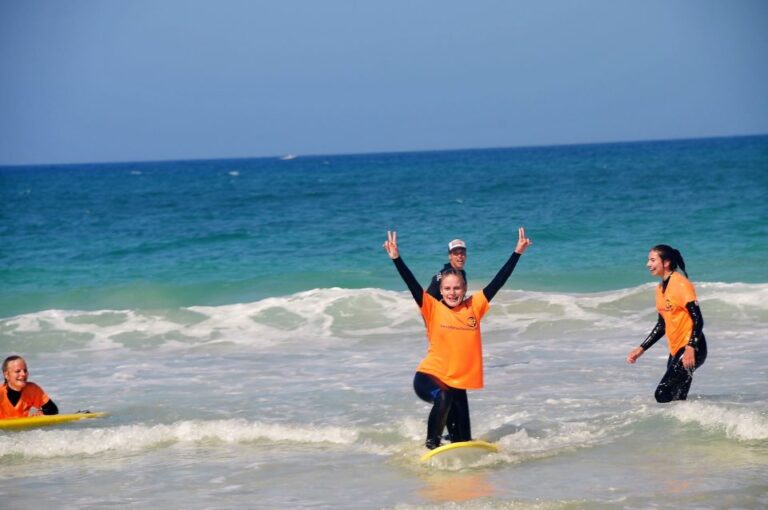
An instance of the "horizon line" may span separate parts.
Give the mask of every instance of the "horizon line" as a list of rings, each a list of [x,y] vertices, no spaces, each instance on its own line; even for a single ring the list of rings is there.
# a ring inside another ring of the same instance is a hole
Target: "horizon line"
[[[694,137],[635,139],[612,141],[556,143],[528,144],[524,145],[475,147],[436,149],[391,150],[377,151],[367,151],[340,153],[315,153],[309,154],[287,153],[278,155],[258,156],[238,156],[216,157],[123,160],[109,161],[87,161],[60,163],[36,163],[6,164],[0,163],[0,168],[52,167],[106,165],[142,164],[153,163],[229,161],[284,159],[292,160],[307,158],[332,157],[365,156],[409,154],[422,154],[444,152],[486,151],[499,150],[513,150],[589,146],[675,142],[743,138],[756,138],[768,136],[768,133],[755,133],[753,134],[721,135]]]

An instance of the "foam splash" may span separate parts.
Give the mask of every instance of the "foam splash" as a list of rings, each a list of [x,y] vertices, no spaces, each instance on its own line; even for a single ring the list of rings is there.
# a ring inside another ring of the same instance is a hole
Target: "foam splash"
[[[725,433],[726,437],[740,441],[755,441],[768,439],[768,417],[752,410],[731,408],[721,405],[708,404],[700,402],[681,402],[671,407],[666,413],[683,423],[695,423],[708,430]]]
[[[0,437],[0,458],[8,456],[21,456],[29,458],[48,458],[78,455],[95,455],[107,452],[136,452],[173,444],[190,444],[213,443],[235,444],[257,442],[282,442],[306,444],[330,444],[345,445],[354,443],[359,436],[356,431],[339,427],[307,427],[251,422],[239,419],[209,421],[189,420],[171,424],[149,425],[130,425],[106,428],[89,428],[85,430],[36,430],[9,434]]]
[[[607,430],[584,422],[574,422],[572,423],[563,423],[555,427],[536,432],[523,427],[519,430],[503,438],[500,442],[506,451],[511,451],[518,455],[524,454],[528,456],[533,455],[553,455],[563,450],[593,446],[605,440],[608,436]]]
[[[0,333],[32,352],[67,350],[153,349],[172,350],[201,346],[234,345],[258,349],[289,343],[294,339],[311,339],[314,343],[337,344],[385,335],[423,336],[423,327],[409,293],[374,289],[325,288],[306,291],[287,296],[269,298],[253,302],[216,306],[199,306],[162,310],[106,310],[92,311],[48,310],[0,320]],[[638,335],[645,333],[655,320],[652,283],[637,287],[598,293],[568,293],[519,291],[503,289],[494,300],[493,307],[483,323],[484,332],[492,333],[501,331],[527,335],[531,338],[549,338],[566,332],[570,337],[587,338],[615,333]],[[707,332],[748,332],[763,329],[768,319],[768,284],[737,284],[701,283],[699,297],[707,322]]]
[[[269,298],[250,303],[215,306],[198,306],[168,310],[102,310],[96,311],[48,310],[0,320],[0,332],[27,346],[27,351],[38,349],[41,353],[59,349],[65,339],[69,349],[102,350],[129,348],[173,350],[203,345],[227,344],[259,348],[285,344],[291,338],[311,338],[315,341],[335,342],[341,339],[409,330],[419,334],[422,327],[413,309],[413,302],[405,299],[402,293],[374,289],[352,290],[332,288],[301,292],[290,296]]]

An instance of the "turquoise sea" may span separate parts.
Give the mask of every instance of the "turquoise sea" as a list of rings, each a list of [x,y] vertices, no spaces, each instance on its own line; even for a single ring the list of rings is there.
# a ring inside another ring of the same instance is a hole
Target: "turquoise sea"
[[[0,433],[0,508],[159,508],[768,508],[768,289],[768,136],[748,137],[573,146],[226,160],[0,167],[0,353],[25,355],[33,375],[65,413],[87,408],[111,413],[108,419],[32,431]],[[445,261],[448,241],[459,236],[467,242],[470,291],[485,286],[512,251],[521,224],[534,241],[483,322],[487,388],[469,393],[474,434],[498,442],[503,451],[470,465],[419,465],[428,409],[411,390],[413,371],[426,350],[423,327],[415,305],[382,247],[387,230],[397,230],[401,254],[424,286]],[[644,266],[649,248],[660,242],[680,248],[699,296],[710,350],[708,362],[696,373],[689,402],[656,405],[652,393],[665,368],[663,341],[631,367],[623,359],[655,325],[654,283]]]

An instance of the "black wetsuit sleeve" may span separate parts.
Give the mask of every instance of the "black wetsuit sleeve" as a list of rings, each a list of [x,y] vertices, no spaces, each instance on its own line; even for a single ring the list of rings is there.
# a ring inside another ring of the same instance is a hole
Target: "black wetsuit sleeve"
[[[44,415],[55,415],[60,414],[57,405],[53,401],[49,399],[46,403],[41,406],[41,409]]]
[[[433,275],[431,282],[426,291],[426,292],[437,300],[441,300],[442,298],[439,287],[438,274]]]
[[[503,286],[513,271],[521,255],[514,251],[513,253],[503,267],[499,271],[493,279],[483,290],[486,299],[490,302],[496,294]]]
[[[403,279],[420,309],[423,302],[423,289],[404,262],[401,257],[392,260],[402,279]]]
[[[687,345],[689,345],[695,348],[698,345],[699,341],[703,336],[703,327],[704,323],[701,311],[696,301],[691,301],[685,305],[693,321],[693,325],[690,339]]]
[[[663,318],[659,313],[657,322],[654,328],[640,346],[644,351],[646,350],[656,343],[659,339],[663,337],[665,333],[665,323]]]

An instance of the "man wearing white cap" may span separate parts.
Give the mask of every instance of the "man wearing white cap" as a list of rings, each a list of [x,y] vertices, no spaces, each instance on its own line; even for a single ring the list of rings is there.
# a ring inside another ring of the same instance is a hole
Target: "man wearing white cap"
[[[428,288],[427,293],[432,296],[438,301],[442,299],[440,292],[440,280],[444,271],[452,268],[461,272],[466,283],[467,279],[464,269],[466,261],[466,245],[464,241],[460,239],[454,239],[448,243],[448,252],[449,260],[439,272],[434,275]]]

